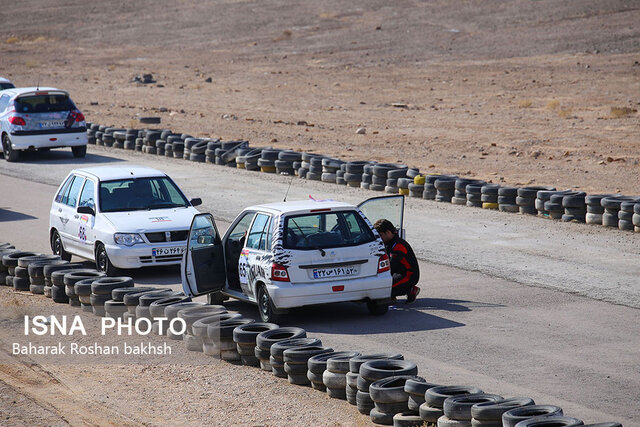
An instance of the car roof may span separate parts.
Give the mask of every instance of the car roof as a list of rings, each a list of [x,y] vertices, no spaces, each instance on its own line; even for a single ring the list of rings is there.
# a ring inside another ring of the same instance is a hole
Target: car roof
[[[322,209],[335,209],[342,210],[346,208],[354,208],[354,205],[329,199],[325,200],[310,199],[304,200],[279,202],[252,206],[244,210],[258,210],[269,211],[275,213],[293,214],[296,213],[305,213],[313,210]]]
[[[0,82],[3,83],[13,83],[8,79],[0,76]]]
[[[134,165],[124,165],[120,166],[101,166],[75,169],[71,172],[92,176],[100,181],[107,181],[131,178],[143,178],[150,177],[167,176],[164,172],[149,167]]]
[[[20,96],[31,92],[35,95],[36,92],[60,92],[64,94],[68,95],[68,92],[63,90],[51,87],[22,87],[18,88],[14,88],[6,89],[3,92],[10,94],[12,96]]]

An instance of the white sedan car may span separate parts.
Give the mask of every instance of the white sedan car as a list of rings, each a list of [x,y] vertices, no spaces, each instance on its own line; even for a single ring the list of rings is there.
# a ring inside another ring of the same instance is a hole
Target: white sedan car
[[[1,149],[7,161],[14,162],[18,160],[21,151],[29,150],[71,147],[74,157],[85,157],[88,141],[87,137],[85,117],[78,109],[65,91],[54,88],[30,88],[13,88],[0,91],[0,127]]]
[[[142,166],[103,166],[73,170],[57,190],[50,212],[50,242],[53,253],[69,261],[73,255],[95,261],[98,269],[114,276],[119,268],[134,268],[163,265],[180,264],[185,249],[188,232],[193,216],[199,212],[193,207],[202,203],[199,198],[188,200],[172,179],[160,171]]]
[[[320,201],[313,200],[276,203],[247,207],[233,222],[222,238],[219,234],[212,214],[199,214],[194,217],[190,231],[182,269],[182,283],[186,295],[195,296],[207,294],[210,303],[219,304],[228,296],[257,305],[263,321],[272,322],[292,307],[349,301],[365,301],[371,314],[385,314],[391,299],[392,282],[389,259],[382,241],[369,219],[387,218],[402,231],[404,195],[370,198],[358,206],[330,200]]]

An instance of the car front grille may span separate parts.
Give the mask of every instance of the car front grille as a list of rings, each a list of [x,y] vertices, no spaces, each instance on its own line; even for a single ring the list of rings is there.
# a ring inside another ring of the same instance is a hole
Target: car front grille
[[[188,233],[188,230],[173,230],[175,231],[163,232],[155,232],[145,233],[146,238],[150,243],[169,242],[175,242],[186,241]],[[169,236],[166,236],[168,232]],[[169,237],[169,239],[166,238]]]
[[[181,262],[182,258],[182,255],[164,255],[155,257],[155,263],[160,263]],[[150,264],[154,262],[154,258],[151,256],[143,256],[139,257],[140,263],[145,264]]]

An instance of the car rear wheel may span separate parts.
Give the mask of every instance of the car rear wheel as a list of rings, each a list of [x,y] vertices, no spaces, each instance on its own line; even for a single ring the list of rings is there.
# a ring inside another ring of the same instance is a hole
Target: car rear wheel
[[[280,320],[280,316],[277,312],[274,304],[270,297],[265,285],[259,285],[257,292],[257,299],[258,307],[261,319],[263,322],[272,323],[276,323]]]
[[[85,145],[81,145],[83,146],[76,146],[72,147],[72,152],[74,157],[77,158],[85,157],[87,149],[87,146]]]
[[[55,230],[54,230],[51,237],[51,248],[54,255],[59,255],[62,260],[67,261],[71,261],[72,255],[66,251],[64,249],[59,233]]]
[[[367,305],[369,312],[373,315],[381,315],[385,314],[388,310],[388,306],[389,306],[388,302],[382,302],[375,300],[369,300],[367,301]]]
[[[8,135],[4,134],[2,139],[3,149],[4,156],[6,161],[11,162],[15,162],[18,160],[20,152],[12,149],[10,140],[9,139]]]
[[[98,243],[96,247],[95,254],[95,258],[96,266],[97,270],[104,272],[109,276],[117,276],[120,270],[112,264],[109,258],[105,248],[103,244]]]

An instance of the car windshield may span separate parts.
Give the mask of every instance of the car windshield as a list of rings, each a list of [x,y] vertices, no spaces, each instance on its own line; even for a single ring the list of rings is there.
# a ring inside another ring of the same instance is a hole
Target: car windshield
[[[10,89],[15,87],[12,83],[6,82],[0,82],[0,90]]]
[[[284,234],[284,248],[291,249],[321,249],[361,245],[373,241],[375,237],[371,229],[356,211],[339,211],[314,214],[307,214],[287,217],[285,221]]]
[[[15,100],[14,104],[16,112],[21,113],[37,113],[60,112],[74,110],[76,107],[67,95],[59,95],[39,95],[19,97]]]
[[[189,206],[189,202],[174,183],[167,177],[152,177],[148,178],[125,179],[101,182],[99,188],[99,198],[100,210],[103,212],[120,212],[125,211],[148,210]]]

